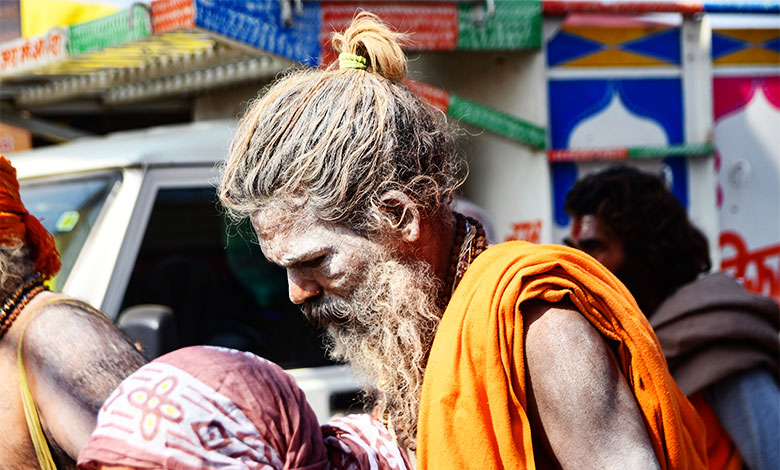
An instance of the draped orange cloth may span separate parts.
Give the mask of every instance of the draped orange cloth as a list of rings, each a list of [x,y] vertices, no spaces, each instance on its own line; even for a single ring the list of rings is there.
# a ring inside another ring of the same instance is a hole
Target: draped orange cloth
[[[526,410],[526,377],[524,357],[522,303],[533,298],[555,303],[568,298],[601,335],[615,344],[618,363],[636,398],[661,469],[705,469],[707,465],[704,426],[697,413],[672,379],[656,337],[628,291],[609,271],[582,252],[564,246],[536,245],[524,242],[509,242],[492,247],[480,255],[468,269],[450,301],[436,334],[424,377],[418,424],[417,458],[419,470],[444,469],[534,469],[533,437]]]
[[[22,203],[19,191],[19,185],[15,169],[5,157],[0,154],[0,246],[11,246],[20,241],[26,246],[37,271],[46,279],[55,275],[60,269],[60,260],[52,235],[43,227],[38,219],[29,213]]]
[[[711,470],[740,470],[744,467],[741,455],[730,437],[719,421],[716,414],[709,405],[701,392],[698,392],[690,396],[690,401],[702,419],[706,429],[707,439],[706,443],[709,462],[707,467]]]

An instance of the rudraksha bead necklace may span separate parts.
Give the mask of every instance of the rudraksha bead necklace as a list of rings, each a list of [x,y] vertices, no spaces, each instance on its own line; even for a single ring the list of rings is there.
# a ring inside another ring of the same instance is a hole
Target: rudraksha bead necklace
[[[442,292],[442,304],[446,305],[469,266],[477,256],[487,248],[486,234],[483,227],[479,222],[472,218],[464,216],[460,213],[454,212],[456,220],[456,227],[455,238],[450,258],[450,264],[448,272]]]
[[[35,295],[46,289],[43,283],[43,280],[40,274],[37,274],[30,279],[16,290],[13,294],[6,299],[0,311],[0,340],[5,335],[22,310]]]

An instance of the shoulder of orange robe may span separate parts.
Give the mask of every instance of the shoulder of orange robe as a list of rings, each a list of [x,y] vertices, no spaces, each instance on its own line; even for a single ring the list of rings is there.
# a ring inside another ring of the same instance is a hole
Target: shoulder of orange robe
[[[517,309],[525,300],[538,299],[555,303],[567,297],[601,335],[615,342],[619,365],[639,405],[657,458],[662,469],[705,469],[707,460],[703,424],[693,407],[677,386],[667,368],[663,353],[649,324],[626,289],[612,273],[578,250],[556,245],[536,245],[525,242],[508,242],[489,248],[477,258],[467,271],[447,308],[437,332],[428,362],[423,387],[418,425],[418,469],[480,468],[533,468],[533,438],[525,408],[526,396],[525,383],[515,375],[523,373],[522,317]]]

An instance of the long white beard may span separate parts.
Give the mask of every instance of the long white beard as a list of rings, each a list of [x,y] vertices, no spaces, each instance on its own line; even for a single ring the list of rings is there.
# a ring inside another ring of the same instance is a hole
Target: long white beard
[[[363,282],[348,299],[331,297],[317,299],[303,306],[304,314],[312,321],[325,327],[329,337],[331,357],[350,364],[369,390],[378,390],[388,415],[402,444],[414,449],[419,398],[424,371],[433,338],[444,309],[438,304],[440,285],[428,264],[420,262],[410,264],[392,260],[379,260],[372,264]]]

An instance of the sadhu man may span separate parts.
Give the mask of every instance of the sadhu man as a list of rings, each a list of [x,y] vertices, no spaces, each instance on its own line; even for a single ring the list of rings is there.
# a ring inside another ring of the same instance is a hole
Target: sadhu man
[[[3,431],[0,441],[0,469],[26,469],[51,468],[49,464],[56,464],[57,468],[75,468],[75,459],[87,442],[94,427],[97,413],[103,401],[121,380],[145,362],[141,354],[111,322],[85,303],[48,291],[44,283],[60,269],[60,260],[52,237],[34,216],[30,215],[21,201],[15,169],[5,157],[0,156],[0,296],[3,300],[0,316],[0,421]],[[30,413],[26,419],[23,398],[29,399]]]
[[[622,280],[634,296],[656,333],[674,378],[704,420],[707,432],[709,468],[721,470],[740,469],[744,465],[753,470],[780,469],[780,391],[778,376],[780,309],[773,299],[749,293],[726,273],[709,273],[711,265],[707,240],[689,219],[685,209],[668,189],[660,177],[627,166],[616,166],[587,176],[575,183],[566,199],[565,209],[572,215],[572,228],[566,242],[589,253]]]
[[[293,73],[277,82],[249,108],[233,140],[219,190],[222,203],[235,217],[250,217],[265,257],[288,270],[289,296],[310,320],[327,328],[332,355],[351,364],[381,396],[379,415],[407,450],[416,452],[417,468],[620,468],[706,468],[704,437],[699,417],[671,378],[655,336],[625,287],[607,270],[579,250],[517,242],[486,248],[483,228],[449,209],[461,167],[442,116],[402,85],[407,65],[396,35],[365,12],[332,41],[339,54],[339,67]]]

